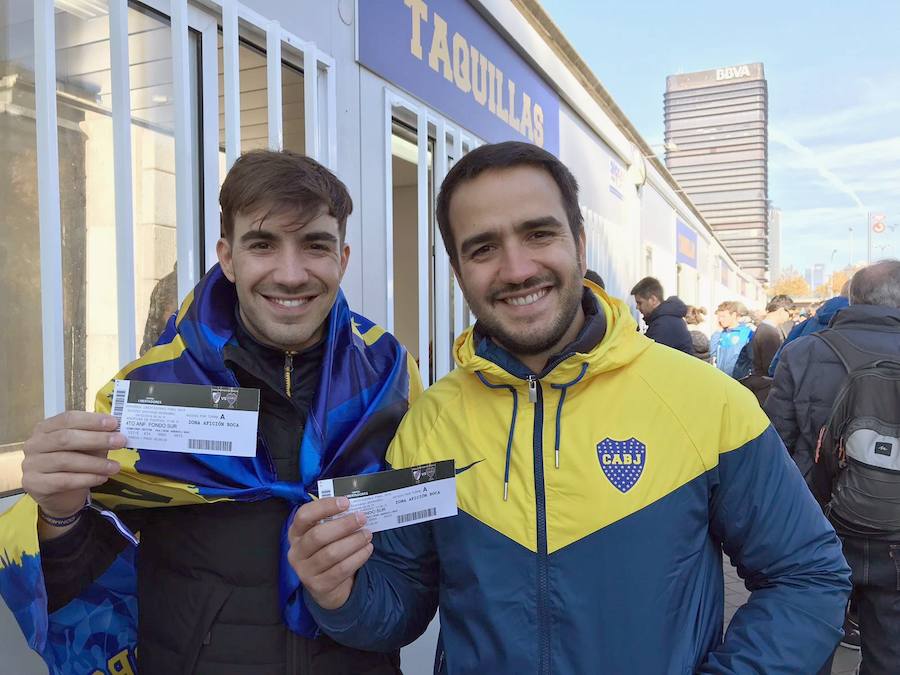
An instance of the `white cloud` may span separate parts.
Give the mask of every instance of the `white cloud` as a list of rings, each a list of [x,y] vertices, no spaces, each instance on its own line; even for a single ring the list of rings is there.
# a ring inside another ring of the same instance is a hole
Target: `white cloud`
[[[816,138],[827,135],[832,137],[848,134],[858,134],[861,127],[881,117],[888,117],[900,111],[900,100],[887,100],[883,99],[884,91],[890,91],[886,88],[881,91],[880,97],[855,106],[813,116],[799,118],[785,121],[779,125],[785,133],[802,141]]]
[[[816,172],[826,184],[835,190],[848,196],[863,211],[866,207],[856,192],[829,166],[834,162],[828,162],[817,152],[802,143],[783,130],[777,127],[772,127],[769,131],[769,139],[783,146],[792,152],[794,159],[787,158],[785,165],[797,168],[807,168]]]

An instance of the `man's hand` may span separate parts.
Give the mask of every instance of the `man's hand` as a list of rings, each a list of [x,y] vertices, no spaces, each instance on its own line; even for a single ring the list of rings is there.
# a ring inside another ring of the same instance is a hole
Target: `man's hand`
[[[77,411],[68,411],[40,422],[24,445],[23,476],[22,487],[36,502],[46,515],[62,519],[75,513],[84,505],[90,489],[102,484],[119,471],[119,464],[106,458],[109,450],[124,447],[127,442],[125,436],[116,431],[118,423],[115,416]],[[39,531],[42,539],[61,535],[67,528],[52,528],[41,521]]]
[[[320,521],[348,510],[349,502],[346,497],[321,499],[304,505],[299,509],[289,530],[290,549],[287,558],[306,589],[318,605],[326,609],[338,609],[349,599],[356,573],[369,558],[373,550],[372,533],[362,528],[366,521],[363,513],[352,513],[328,522]]]

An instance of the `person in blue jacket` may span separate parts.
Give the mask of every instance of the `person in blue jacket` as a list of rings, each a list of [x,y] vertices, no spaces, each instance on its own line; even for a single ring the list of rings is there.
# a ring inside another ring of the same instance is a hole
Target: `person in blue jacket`
[[[714,333],[710,339],[710,350],[715,359],[715,364],[718,369],[730,376],[734,376],[734,370],[742,350],[752,340],[753,330],[751,326],[740,321],[740,317],[746,313],[746,309],[742,304],[735,301],[721,302],[716,311],[716,316],[721,330]]]
[[[555,156],[531,144],[510,142],[480,147],[464,156],[448,173],[437,201],[437,218],[448,254],[477,323],[458,337],[453,350],[457,367],[430,388],[409,408],[387,453],[392,468],[408,468],[454,459],[458,515],[371,534],[360,511],[322,522],[349,509],[347,498],[326,497],[302,506],[290,527],[288,560],[303,584],[307,606],[321,631],[336,641],[363,650],[386,650],[410,643],[424,631],[439,606],[441,631],[434,669],[439,674],[685,675],[689,673],[814,675],[825,663],[840,638],[850,576],[835,534],[749,389],[698,360],[653,342],[637,332],[627,305],[585,279],[585,237],[574,176]],[[723,634],[723,550],[728,554],[752,594]],[[426,517],[428,509],[419,500],[398,504],[397,522]]]
[[[848,291],[846,285],[841,294],[832,298],[823,303],[814,316],[799,323],[794,326],[776,353],[770,365],[768,373],[770,377],[774,377],[775,372],[783,351],[787,345],[798,338],[818,332],[828,328],[832,320],[838,312],[849,306]]]

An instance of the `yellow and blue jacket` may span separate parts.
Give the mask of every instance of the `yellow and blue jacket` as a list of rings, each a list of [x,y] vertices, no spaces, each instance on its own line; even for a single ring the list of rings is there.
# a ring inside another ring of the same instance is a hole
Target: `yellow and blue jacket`
[[[441,633],[435,673],[645,674],[730,673],[815,673],[839,641],[850,584],[841,546],[751,392],[708,364],[639,336],[625,305],[592,286],[595,322],[605,323],[602,340],[586,351],[563,354],[538,377],[471,329],[455,342],[456,369],[424,393],[404,419],[387,457],[394,468],[452,458],[456,462],[459,515],[378,534],[373,558],[359,571],[349,602],[333,612],[310,606],[320,628],[337,640],[363,649],[389,649],[416,639],[439,606]],[[752,592],[723,636],[723,548]]]
[[[172,453],[126,447],[109,454],[123,466],[121,472],[91,493],[93,502],[130,539],[137,541],[115,515],[127,509],[144,509],[228,501],[286,500],[295,506],[285,524],[281,572],[282,615],[286,626],[309,638],[319,633],[304,604],[301,583],[286,559],[288,548],[286,530],[298,506],[310,500],[319,478],[374,472],[385,468],[385,451],[411,401],[422,389],[415,361],[393,336],[350,309],[339,291],[329,315],[321,372],[298,451],[302,476],[298,482],[280,481],[263,437],[259,436],[256,456],[250,458]],[[130,546],[74,600],[51,613],[48,609],[37,530],[37,504],[27,495],[0,517],[0,595],[13,613],[31,647],[43,657],[51,675],[136,674],[137,606],[135,557],[140,546]],[[118,373],[116,379],[239,386],[236,376],[226,365],[222,350],[235,339],[237,295],[217,264],[188,296],[153,349]],[[110,413],[112,380],[97,394],[96,411]]]

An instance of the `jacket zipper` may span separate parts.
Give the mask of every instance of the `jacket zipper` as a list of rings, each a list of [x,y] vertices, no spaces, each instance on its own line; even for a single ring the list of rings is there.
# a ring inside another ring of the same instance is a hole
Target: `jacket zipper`
[[[548,604],[549,590],[545,490],[544,481],[542,439],[543,435],[543,404],[542,389],[536,377],[532,375],[527,378],[529,391],[529,401],[535,403],[534,416],[533,447],[534,475],[536,502],[537,552],[537,566],[538,588],[537,600],[538,608],[539,663],[538,672],[542,675],[550,675],[550,626]]]
[[[292,383],[293,361],[293,356],[298,352],[292,351],[287,351],[285,354],[284,373],[285,393],[290,400],[292,394]]]

